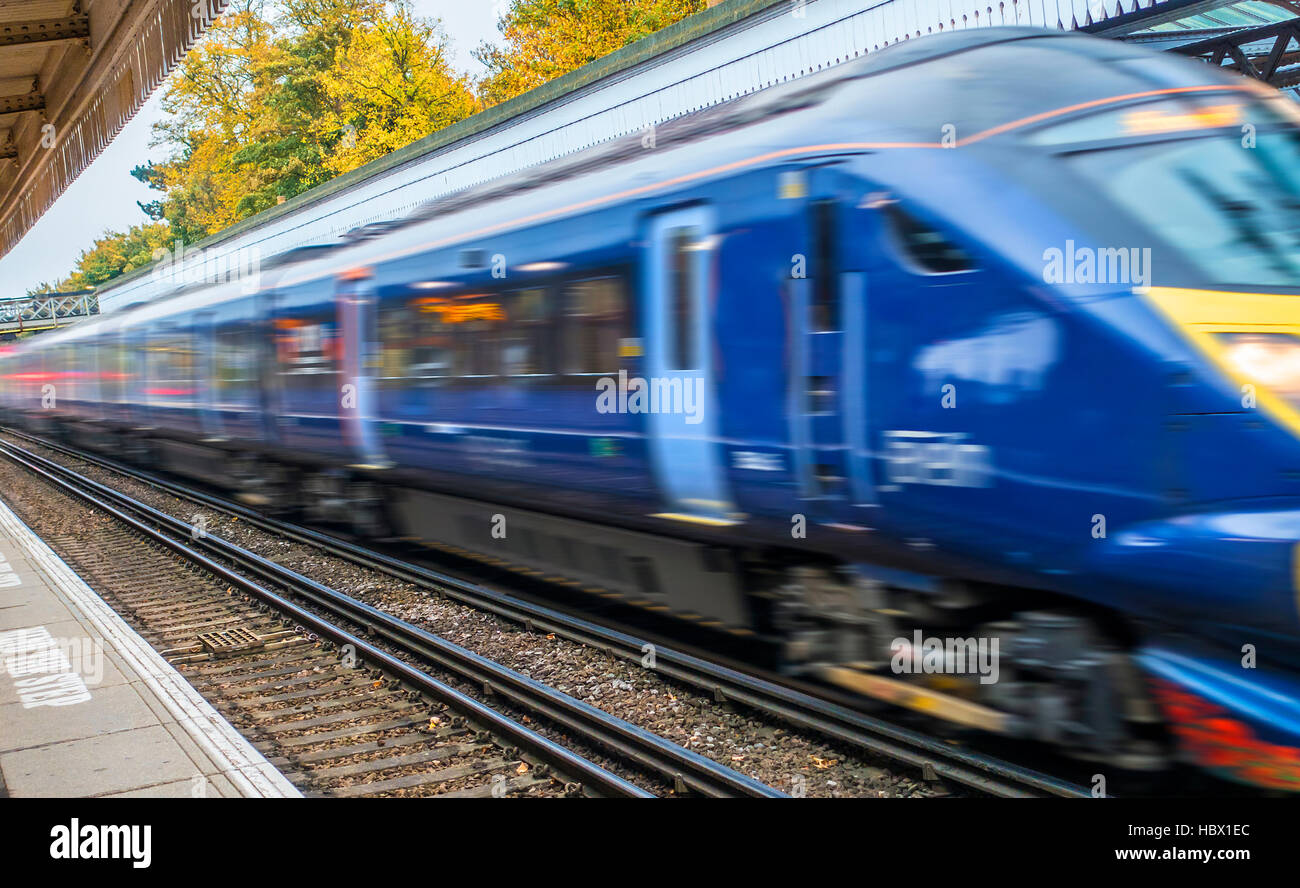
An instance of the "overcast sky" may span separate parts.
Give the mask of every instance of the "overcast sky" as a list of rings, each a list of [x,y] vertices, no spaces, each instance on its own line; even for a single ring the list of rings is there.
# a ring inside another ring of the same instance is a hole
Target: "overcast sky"
[[[0,296],[17,296],[43,281],[54,281],[68,274],[80,252],[90,247],[105,230],[121,231],[149,220],[136,204],[157,199],[159,195],[129,175],[131,169],[149,159],[161,159],[165,151],[149,148],[152,124],[161,117],[159,103],[160,88],[92,165],[67,190],[13,250],[0,259]],[[440,18],[453,45],[456,65],[461,72],[479,76],[484,69],[470,54],[483,40],[494,41],[500,36],[495,27],[501,0],[413,0],[418,15]]]

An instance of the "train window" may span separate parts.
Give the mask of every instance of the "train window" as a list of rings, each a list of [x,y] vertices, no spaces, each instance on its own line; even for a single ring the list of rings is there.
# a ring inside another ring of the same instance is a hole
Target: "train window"
[[[564,289],[562,325],[562,350],[565,372],[572,374],[606,374],[616,372],[619,367],[621,341],[630,336],[627,287],[624,279],[618,275],[568,283]]]
[[[121,334],[100,335],[98,347],[100,355],[99,360],[99,370],[104,401],[108,403],[122,403],[126,402],[125,391],[128,368],[125,363],[125,349],[121,342]]]
[[[380,376],[385,387],[399,388],[409,380],[434,379],[451,376],[454,370],[454,347],[451,331],[443,324],[436,306],[446,300],[430,297],[421,297],[406,302],[386,299],[381,296],[379,304],[379,330],[382,349]]]
[[[698,277],[694,268],[700,236],[700,231],[692,226],[672,229],[668,234],[669,257],[668,282],[669,288],[668,297],[671,352],[668,356],[668,367],[679,370],[693,369],[696,365],[695,316]]]
[[[838,282],[836,204],[828,199],[814,202],[812,209],[812,230],[814,241],[814,254],[812,300],[812,318],[813,330],[820,332],[840,330]]]
[[[256,339],[235,324],[218,329],[215,333],[214,376],[215,402],[219,409],[234,409],[254,406],[258,379]]]
[[[945,274],[973,270],[975,266],[968,254],[950,240],[946,235],[903,210],[896,203],[888,205],[885,209],[886,218],[907,258],[921,271],[928,274]]]
[[[509,337],[507,312],[500,294],[479,294],[419,296],[402,305],[381,299],[379,326],[382,345],[381,373],[388,385],[403,385],[405,380],[432,380],[448,378],[483,379],[501,375],[504,349]]]
[[[281,375],[304,376],[318,375],[332,371],[332,353],[335,337],[335,324],[331,322],[321,323],[311,319],[280,318],[275,321],[278,364]]]
[[[76,382],[77,388],[76,399],[82,401],[93,401],[98,400],[97,367],[93,340],[89,341],[83,339],[73,344],[72,348],[75,356]]]
[[[134,346],[129,344],[126,333],[120,331],[114,338],[114,350],[117,356],[119,401],[124,404],[130,403],[138,398],[140,366],[140,359]]]
[[[59,397],[60,401],[73,402],[79,400],[81,396],[82,353],[81,349],[64,345],[60,345],[57,350],[60,358],[59,365],[61,369],[59,389]]]
[[[1029,133],[1025,138],[1031,143],[1043,145],[1060,145],[1101,142],[1140,137],[1163,136],[1176,133],[1197,133],[1219,129],[1241,136],[1240,126],[1248,120],[1253,123],[1280,121],[1270,113],[1260,115],[1260,106],[1252,107],[1236,96],[1226,93],[1212,92],[1200,95],[1180,95],[1176,100],[1162,99],[1134,106],[1129,105],[1047,125]]]
[[[1290,130],[1276,130],[1262,126],[1255,132],[1256,144],[1252,150],[1242,151],[1239,132],[1179,141],[1127,146],[1070,155],[1067,161],[1084,176],[1088,185],[1178,251],[1204,279],[1226,286],[1294,287],[1300,276],[1300,137]],[[1268,122],[1261,109],[1259,119]]]
[[[192,399],[195,393],[195,357],[191,336],[186,333],[163,329],[150,336],[146,350],[146,403],[158,406],[177,406]]]
[[[104,402],[103,368],[105,359],[102,353],[101,345],[95,338],[91,337],[83,341],[82,347],[86,354],[86,373],[84,381],[88,389],[85,398],[100,403]]]
[[[505,374],[509,376],[525,376],[554,373],[553,346],[553,334],[554,322],[550,290],[543,288],[531,288],[507,294],[506,303],[509,325],[502,339],[502,358]]]
[[[395,300],[386,302],[381,294],[378,305],[378,331],[380,346],[380,363],[377,379],[381,387],[391,389],[400,387],[406,375],[406,369],[409,364],[411,313],[406,306]]]
[[[502,373],[502,345],[506,336],[507,318],[500,294],[476,294],[457,298],[443,310],[442,322],[455,327],[457,375],[463,377],[496,377]]]
[[[273,321],[277,376],[274,387],[285,411],[291,413],[323,413],[337,411],[338,397],[337,363],[341,344],[333,306],[296,317],[280,316]]]

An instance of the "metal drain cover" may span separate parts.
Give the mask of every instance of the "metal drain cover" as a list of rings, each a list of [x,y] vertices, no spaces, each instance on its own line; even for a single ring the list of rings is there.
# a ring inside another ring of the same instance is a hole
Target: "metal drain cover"
[[[214,655],[228,654],[263,647],[264,641],[247,629],[240,627],[236,627],[207,633],[203,633],[198,636],[198,640],[205,650]]]

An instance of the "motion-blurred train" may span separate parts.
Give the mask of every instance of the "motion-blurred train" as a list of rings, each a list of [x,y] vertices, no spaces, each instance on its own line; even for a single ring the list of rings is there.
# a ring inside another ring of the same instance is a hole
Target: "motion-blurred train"
[[[788,667],[977,729],[1036,739],[1116,767],[1159,767],[1178,755],[1252,785],[1300,789],[1300,119],[1290,98],[1202,64],[1080,35],[998,27],[921,38],[431,203],[408,218],[339,246],[297,250],[238,280],[184,287],[168,297],[29,341],[0,360],[4,420],[222,487],[264,509],[347,526],[360,536],[413,538],[716,628],[779,641]]]

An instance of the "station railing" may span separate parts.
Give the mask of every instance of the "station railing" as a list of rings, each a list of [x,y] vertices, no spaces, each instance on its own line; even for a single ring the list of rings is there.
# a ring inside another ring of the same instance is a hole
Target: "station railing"
[[[84,320],[99,313],[98,299],[95,291],[81,291],[73,293],[53,293],[14,299],[0,299],[0,334],[44,331],[61,327]]]

